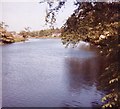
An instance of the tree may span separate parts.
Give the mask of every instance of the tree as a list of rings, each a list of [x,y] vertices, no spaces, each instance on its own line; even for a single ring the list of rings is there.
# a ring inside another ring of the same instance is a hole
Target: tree
[[[65,4],[67,0],[40,0],[39,4],[40,2],[40,4],[43,3],[47,3],[48,5],[48,7],[46,11],[46,15],[45,20],[47,23],[48,24],[50,24],[50,27],[53,28],[55,27],[53,25],[56,21],[56,14]],[[58,5],[53,5],[56,4]]]
[[[20,31],[20,33],[19,34],[23,36],[25,38],[27,38],[30,34],[30,29],[32,28],[28,27],[25,27],[24,30]]]
[[[23,29],[27,32],[30,32],[31,27],[26,27]]]
[[[0,24],[0,28],[4,28],[7,29],[5,28],[10,27],[4,23],[6,22],[1,22]]]
[[[29,37],[28,36],[27,32],[23,30],[24,31],[20,31],[19,35],[21,35],[25,38]]]
[[[67,21],[63,28],[63,36],[62,38],[65,44],[73,43],[74,44],[80,41],[81,40],[88,41],[86,42],[91,42],[95,44],[107,45],[107,43],[103,41],[105,39],[112,36],[118,38],[118,34],[119,12],[118,14],[119,8],[119,3],[91,3],[85,2],[87,3],[80,3],[77,10],[75,10],[75,12]]]
[[[11,43],[15,42],[13,35],[9,32],[8,32],[6,28],[9,26],[4,23],[6,22],[1,22],[0,25],[0,43],[4,44],[5,43]]]
[[[80,2],[79,0],[75,0],[75,5],[79,6],[78,7],[74,12],[68,19],[64,26],[62,28],[62,33],[61,37],[63,44],[69,45],[72,44],[73,46],[77,44],[81,40],[88,42],[97,46],[100,50],[101,55],[103,55],[108,61],[109,59],[109,63],[105,63],[106,67],[101,75],[101,80],[102,78],[103,83],[100,83],[104,86],[102,88],[106,89],[106,85],[110,92],[102,99],[104,103],[103,107],[119,107],[120,101],[118,97],[120,96],[120,91],[119,93],[118,87],[120,76],[120,67],[119,69],[120,63],[118,62],[118,58],[120,51],[120,45],[119,36],[120,36],[119,32],[120,20],[119,22],[120,16],[119,12],[120,8],[120,2],[113,0],[105,2]],[[66,0],[57,0],[58,4],[58,6],[54,7],[54,2],[50,0],[46,0],[49,6],[47,14],[47,19],[46,21],[51,23],[51,24],[55,22],[55,13],[65,4]],[[102,84],[104,83],[105,85]]]
[[[118,33],[119,26],[120,20],[119,22],[120,16],[119,12],[120,8],[120,4],[119,2],[111,3],[90,3],[86,2],[88,3],[80,3],[78,7],[72,15],[67,21],[63,28],[62,37],[61,37],[64,44],[68,45],[72,44],[73,45],[77,44],[80,40],[82,40],[98,46],[100,49],[100,54],[107,58],[105,59],[110,61],[108,62],[110,63],[105,63],[106,65],[106,67],[103,73],[100,78],[103,83],[101,83],[102,87],[102,89],[106,89],[105,90],[109,89],[109,92],[102,100],[104,103],[103,107],[119,107],[120,101],[118,97],[120,96],[120,91],[119,93],[118,86],[120,77],[119,73],[120,73],[118,58],[120,44],[119,39],[119,31]],[[102,84],[104,83],[105,85]],[[107,89],[106,87],[107,85]]]

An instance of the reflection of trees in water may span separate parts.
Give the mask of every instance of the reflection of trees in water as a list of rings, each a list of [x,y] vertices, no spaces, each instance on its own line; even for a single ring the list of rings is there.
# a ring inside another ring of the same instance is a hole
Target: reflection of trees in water
[[[119,98],[120,94],[119,87],[120,81],[119,83],[120,75],[119,77],[120,67],[119,57],[120,50],[118,46],[112,46],[110,47],[112,48],[108,47],[101,49],[102,53],[102,57],[100,59],[99,57],[87,59],[72,58],[68,58],[65,60],[66,62],[67,73],[69,86],[69,89],[73,91],[80,91],[80,89],[85,88],[91,88],[94,84],[94,82],[98,91],[106,91],[106,96],[104,96],[102,100],[105,105],[102,106],[105,107],[103,106],[112,107],[120,107],[120,100]],[[96,84],[97,82],[97,86]]]
[[[99,75],[102,70],[101,71],[102,67],[102,66],[99,59],[95,58],[86,59],[82,58],[84,59],[80,58],[81,59],[77,58],[73,57],[75,58],[68,58],[65,60],[66,64],[68,80],[70,90],[76,90],[80,91],[81,88],[89,88],[96,83],[97,83],[97,79],[96,79]]]

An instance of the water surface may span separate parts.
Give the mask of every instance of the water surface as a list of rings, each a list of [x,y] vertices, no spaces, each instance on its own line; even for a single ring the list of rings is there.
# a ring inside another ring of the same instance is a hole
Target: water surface
[[[93,107],[96,105],[100,104],[101,97],[103,96],[103,92],[97,90],[97,86],[99,82],[97,80],[101,70],[100,60],[97,55],[95,51],[85,49],[71,48],[65,48],[61,43],[60,39],[38,39],[34,40],[31,40],[24,43],[17,43],[3,46],[2,55],[2,76],[3,94],[2,92],[3,107],[79,107]]]

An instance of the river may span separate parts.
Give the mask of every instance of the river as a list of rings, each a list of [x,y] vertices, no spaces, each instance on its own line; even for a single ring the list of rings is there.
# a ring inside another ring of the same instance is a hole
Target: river
[[[99,90],[97,89],[99,83],[98,78],[101,72],[101,60],[97,54],[94,50],[83,49],[77,48],[65,48],[62,44],[60,39],[36,39],[25,42],[17,43],[5,45],[2,46],[2,106],[5,107],[91,107],[98,106],[105,92]]]

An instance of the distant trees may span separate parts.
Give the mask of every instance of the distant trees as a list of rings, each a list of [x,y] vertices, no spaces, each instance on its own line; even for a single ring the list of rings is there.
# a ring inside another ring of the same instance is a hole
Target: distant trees
[[[61,33],[61,30],[57,28],[55,29],[48,29],[35,31],[32,31],[28,34],[32,37],[39,37],[37,38],[42,37],[50,37],[55,33]]]
[[[29,30],[29,28],[26,28],[24,32],[23,30],[20,34],[24,37],[22,37],[19,35],[17,35],[15,31],[7,31],[7,27],[10,27],[4,23],[6,22],[0,22],[0,44],[5,44],[12,43],[16,42],[25,41],[25,40],[27,37]]]
[[[28,37],[30,33],[30,29],[32,28],[28,27],[25,27],[24,30],[20,31],[19,35],[22,35],[24,39],[25,38],[29,38]]]
[[[22,37],[26,38],[28,37],[28,33],[27,32],[23,30],[24,31],[20,31],[19,35],[24,36]]]
[[[6,22],[1,22],[0,25],[0,43],[3,43],[1,44],[6,43],[11,43],[15,42],[14,39],[13,35],[9,32],[8,32],[6,28],[9,26],[4,23]]]

